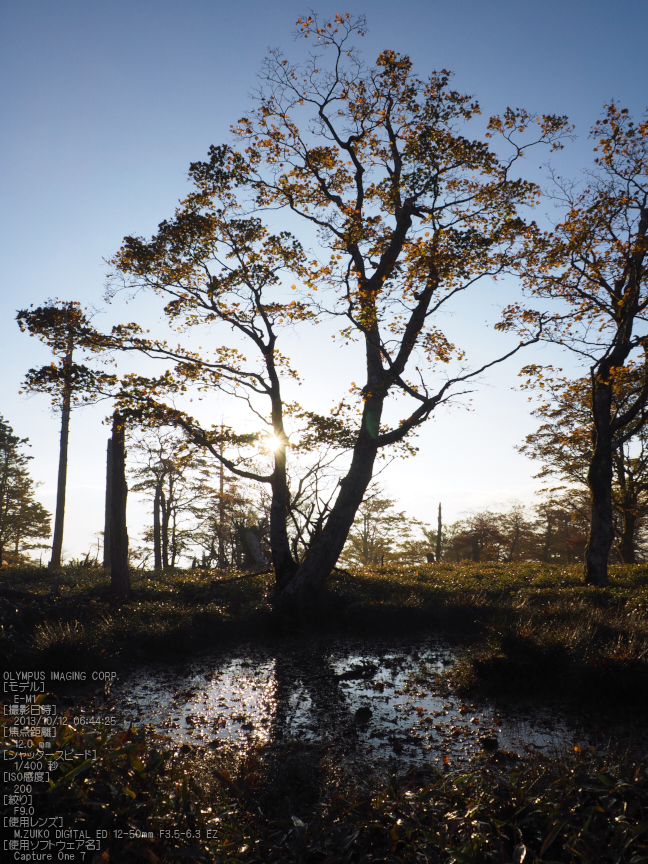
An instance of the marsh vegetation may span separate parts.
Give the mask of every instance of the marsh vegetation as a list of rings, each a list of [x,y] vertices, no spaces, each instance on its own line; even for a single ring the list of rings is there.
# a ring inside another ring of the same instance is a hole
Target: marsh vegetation
[[[59,763],[50,786],[37,792],[38,807],[93,829],[112,826],[111,861],[166,861],[639,861],[646,852],[642,834],[648,797],[643,741],[636,720],[645,715],[648,632],[648,573],[640,566],[618,566],[607,589],[584,587],[578,567],[460,563],[395,570],[369,568],[337,572],[318,619],[296,623],[273,614],[268,608],[269,575],[189,571],[166,575],[138,574],[130,601],[114,601],[104,572],[82,568],[59,572],[57,593],[51,569],[6,570],[1,587],[4,667],[63,669],[100,668],[119,670],[114,688],[61,683],[49,695],[67,720],[57,731],[56,747],[98,751],[97,759]],[[83,722],[95,715],[120,717],[116,726]]]

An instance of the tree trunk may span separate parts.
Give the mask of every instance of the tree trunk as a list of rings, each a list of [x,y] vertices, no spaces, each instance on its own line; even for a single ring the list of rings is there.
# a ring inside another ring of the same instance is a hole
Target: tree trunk
[[[513,557],[517,549],[518,543],[519,543],[520,531],[519,525],[515,527],[514,537],[512,541],[507,560],[509,562],[513,562]]]
[[[235,533],[233,543],[234,541],[233,553],[232,557],[236,564],[236,569],[240,571],[242,568],[242,548],[240,540],[237,533]]]
[[[546,516],[547,522],[547,528],[545,534],[545,541],[541,558],[543,563],[549,563],[552,545],[552,529],[553,525],[552,521],[551,514],[547,512]]]
[[[270,510],[270,540],[272,563],[274,568],[277,588],[281,590],[292,580],[298,570],[298,566],[291,553],[290,544],[287,528],[287,518],[289,510],[290,499],[286,476],[286,458],[285,447],[280,447],[274,454],[275,464],[272,483],[272,498]],[[283,424],[280,431],[283,433]]]
[[[225,506],[224,493],[225,489],[224,474],[224,466],[221,461],[219,469],[219,492],[218,515],[218,547],[217,560],[219,568],[225,568],[227,564],[225,553],[225,545],[224,541],[225,531]],[[223,449],[221,445],[220,451],[222,456]]]
[[[620,493],[616,503],[621,515],[622,525],[620,536],[617,545],[618,552],[622,563],[627,564],[632,564],[636,563],[635,542],[635,535],[637,519],[637,510],[639,495],[633,475],[626,470],[624,447],[620,446],[613,458],[613,468]]]
[[[106,471],[105,515],[104,518],[104,541],[103,564],[104,569],[110,569],[110,540],[111,518],[112,484],[112,438],[109,438],[107,444]]]
[[[239,539],[244,552],[244,558],[243,565],[244,569],[248,569],[258,567],[267,567],[268,563],[262,551],[259,534],[259,529],[254,527],[247,527],[240,523],[237,528]]]
[[[590,534],[586,548],[585,565],[585,580],[587,584],[603,587],[608,584],[608,560],[614,537],[612,513],[611,491],[612,465],[608,447],[596,447],[588,473],[588,485],[591,493],[592,505],[592,512],[590,526]]]
[[[472,561],[478,563],[480,562],[481,555],[481,551],[479,542],[479,538],[474,534],[471,538]]]
[[[593,378],[592,409],[594,423],[592,436],[593,440],[593,451],[587,477],[588,486],[590,490],[592,507],[589,538],[586,549],[585,562],[585,580],[587,584],[603,587],[608,584],[608,560],[614,537],[612,499],[613,462],[612,457],[612,439],[610,426],[611,408],[611,385],[606,381]]]
[[[288,608],[296,605],[303,608],[311,606],[334,567],[343,548],[359,507],[371,480],[377,449],[371,440],[371,434],[365,434],[363,430],[356,446],[350,470],[340,484],[340,491],[320,536],[307,553],[292,579],[287,584],[279,596],[279,605]]]
[[[55,569],[60,569],[62,552],[65,508],[70,415],[71,411],[71,387],[68,382],[64,387],[61,414],[61,423],[57,495],[55,519],[51,559],[48,567]],[[72,351],[68,351],[63,365],[70,366],[72,359]]]
[[[171,541],[170,546],[171,552],[170,565],[172,570],[174,570],[176,565],[177,555],[177,508],[174,506],[172,510],[171,529]]]
[[[160,495],[161,519],[161,546],[162,566],[163,570],[169,570],[169,524],[171,512],[170,505],[162,489]]]
[[[439,503],[438,508],[438,521],[437,526],[436,549],[436,561],[438,564],[441,560],[442,550],[442,510],[441,503]]]
[[[621,507],[622,523],[622,530],[618,545],[618,550],[622,563],[627,564],[632,564],[636,563],[635,545],[635,536],[637,519],[636,512],[636,502],[623,502]]]
[[[161,533],[161,524],[160,515],[163,478],[160,478],[156,484],[154,498],[153,525],[154,566],[154,571],[159,572],[162,568]]]
[[[115,412],[113,416],[112,437],[112,477],[110,545],[111,591],[116,597],[125,598],[131,596],[130,576],[128,566],[128,540],[126,516],[127,494],[127,488],[125,468],[125,438],[124,421],[119,413]]]
[[[366,513],[363,517],[363,529],[361,537],[362,543],[362,553],[361,562],[365,565],[372,563],[377,563],[372,560],[370,553],[370,522],[369,517]]]

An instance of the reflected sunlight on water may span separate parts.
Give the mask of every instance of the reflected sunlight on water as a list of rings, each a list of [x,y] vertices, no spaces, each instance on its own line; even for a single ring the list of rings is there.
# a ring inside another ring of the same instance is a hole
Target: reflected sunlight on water
[[[165,733],[175,742],[216,743],[220,740],[243,742],[253,738],[260,743],[268,742],[271,719],[275,712],[274,660],[270,659],[254,663],[244,657],[212,662],[203,661],[191,665],[190,670],[153,670],[141,671],[126,681],[113,695],[119,704],[124,720],[135,725],[148,724]]]
[[[114,688],[112,695],[118,714],[135,725],[151,725],[176,743],[243,750],[253,745],[305,742],[325,744],[378,765],[387,762],[463,763],[483,751],[500,751],[512,760],[527,751],[549,752],[575,746],[596,746],[596,736],[574,721],[538,706],[501,713],[490,703],[464,701],[443,689],[438,676],[456,660],[450,645],[437,638],[416,642],[375,641],[360,643],[340,640],[324,643],[294,640],[260,646],[240,646],[235,650],[172,668],[141,668]]]

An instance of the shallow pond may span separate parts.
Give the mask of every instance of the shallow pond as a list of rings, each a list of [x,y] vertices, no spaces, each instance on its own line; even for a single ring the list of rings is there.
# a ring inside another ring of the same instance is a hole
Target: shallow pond
[[[444,688],[438,678],[457,658],[448,642],[429,638],[421,640],[322,641],[286,640],[276,644],[244,646],[175,667],[143,667],[120,681],[109,694],[119,716],[136,726],[150,725],[175,743],[243,751],[257,745],[326,744],[347,758],[370,762],[374,768],[423,762],[439,765],[460,764],[487,750],[498,750],[511,759],[531,750],[549,753],[567,748],[606,746],[609,741],[627,733],[621,727],[599,729],[580,718],[537,706],[518,706],[504,710],[486,702],[462,701]]]

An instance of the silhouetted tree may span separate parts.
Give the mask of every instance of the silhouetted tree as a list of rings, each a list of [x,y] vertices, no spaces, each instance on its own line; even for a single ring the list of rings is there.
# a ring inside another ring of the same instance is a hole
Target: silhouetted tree
[[[458,560],[468,558],[475,562],[502,560],[508,545],[507,538],[502,530],[501,515],[487,510],[469,514],[465,519],[454,523],[451,527],[448,543],[452,555]]]
[[[341,562],[358,565],[380,565],[403,559],[403,553],[423,558],[423,553],[418,549],[403,548],[412,537],[412,528],[420,523],[407,517],[405,513],[394,511],[395,500],[380,497],[380,490],[373,490],[366,497],[359,508],[341,557]]]
[[[648,246],[648,120],[635,124],[627,111],[611,103],[591,131],[597,154],[584,189],[557,178],[557,193],[567,209],[566,218],[551,231],[539,232],[530,240],[525,277],[526,287],[532,295],[561,303],[550,325],[543,311],[543,338],[571,349],[589,368],[591,427],[591,455],[586,475],[592,501],[590,530],[585,562],[585,582],[600,586],[606,586],[608,561],[614,538],[612,492],[615,452],[636,435],[648,418],[648,343],[644,323],[648,307],[648,285],[645,263]],[[640,383],[621,411],[614,410],[614,384],[630,363],[635,365]],[[501,328],[515,327],[522,336],[540,313],[514,305],[507,310]]]
[[[190,166],[194,189],[150,241],[128,236],[112,264],[127,284],[155,291],[167,298],[166,311],[176,331],[201,325],[236,333],[246,345],[240,351],[231,341],[211,353],[195,344],[183,348],[148,338],[136,323],[115,330],[121,345],[174,361],[174,371],[153,381],[133,376],[128,398],[178,426],[236,475],[271,487],[270,535],[278,601],[289,606],[313,603],[340,555],[373,475],[375,460],[384,449],[401,443],[467,382],[518,350],[522,345],[470,372],[461,363],[464,355],[442,334],[435,317],[445,303],[481,279],[516,269],[520,243],[530,232],[518,209],[536,199],[537,186],[513,175],[515,163],[531,143],[556,143],[565,130],[564,118],[535,118],[511,109],[488,122],[489,135],[500,135],[512,155],[499,157],[486,141],[467,138],[463,129],[479,111],[477,103],[453,90],[446,70],[422,80],[414,75],[410,58],[383,50],[373,67],[364,67],[349,40],[363,29],[363,21],[340,15],[323,25],[313,15],[299,21],[303,34],[317,43],[309,60],[299,68],[274,51],[265,63],[262,89],[252,110],[233,128],[242,148],[212,147],[207,160]],[[358,340],[365,350],[351,407],[343,401],[333,414],[308,412],[284,401],[281,381],[298,376],[276,344],[283,328],[302,328],[328,314],[342,319],[341,341]],[[287,419],[305,419],[323,442],[332,443],[349,454],[346,471],[320,530],[300,561],[291,549]],[[255,424],[265,424],[275,443],[267,470],[252,470],[260,435],[202,426],[199,421],[165,402],[165,391],[178,391],[190,383],[247,399]],[[318,228],[319,249],[307,254],[292,234],[270,232],[260,217],[267,210],[283,209],[307,227],[306,238]],[[402,421],[391,424],[383,414],[387,399],[396,395],[409,406]],[[538,129],[536,139],[523,147],[512,136],[532,126]],[[425,366],[445,366],[436,383],[424,377]],[[301,283],[296,295],[281,286],[288,278]]]
[[[27,467],[30,457],[21,452],[29,439],[16,437],[9,425],[0,415],[0,566],[8,560],[19,564],[21,550],[32,548],[31,541],[48,537],[50,533],[50,515],[42,505],[34,499],[34,483],[29,475]]]
[[[588,491],[573,489],[547,490],[545,500],[535,507],[536,517],[534,528],[536,539],[536,551],[533,559],[549,563],[572,563],[583,560],[587,541],[591,510]]]
[[[536,372],[536,367],[531,367],[532,376],[525,386],[543,385],[544,401],[535,412],[544,421],[535,432],[527,436],[525,444],[519,448],[522,453],[541,462],[543,467],[537,477],[554,476],[573,485],[577,493],[587,489],[587,477],[592,458],[592,443],[593,425],[591,405],[591,383],[589,378],[570,380]],[[617,441],[612,451],[612,500],[616,546],[621,562],[635,564],[639,537],[648,512],[648,427],[638,423],[632,438]],[[631,406],[643,384],[644,369],[636,364],[631,363],[618,371],[611,385],[613,416],[621,416]]]
[[[20,328],[45,342],[54,354],[56,361],[37,369],[28,369],[23,386],[29,392],[49,394],[54,410],[61,412],[61,425],[56,510],[50,567],[60,569],[64,526],[70,414],[73,407],[91,402],[105,395],[116,381],[116,376],[103,372],[94,370],[85,365],[74,362],[75,352],[80,351],[87,355],[101,350],[105,347],[101,335],[92,327],[79,302],[50,300],[43,306],[18,311],[17,320]]]
[[[112,432],[110,500],[110,529],[109,533],[111,593],[117,597],[127,599],[131,594],[130,573],[128,563],[128,538],[126,513],[128,489],[126,475],[125,421],[117,411],[113,413]]]
[[[131,474],[135,481],[131,491],[142,492],[152,498],[152,531],[146,532],[145,539],[152,541],[154,570],[174,568],[181,555],[195,545],[195,533],[204,518],[205,508],[211,505],[212,485],[215,481],[213,465],[208,465],[202,453],[192,446],[174,430],[157,428],[142,431],[131,443],[131,454],[135,457]]]

